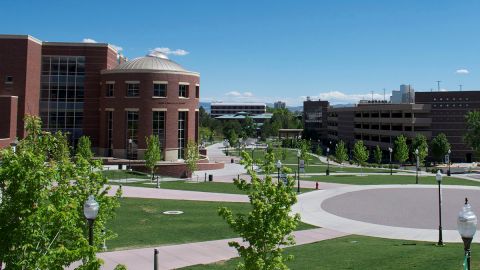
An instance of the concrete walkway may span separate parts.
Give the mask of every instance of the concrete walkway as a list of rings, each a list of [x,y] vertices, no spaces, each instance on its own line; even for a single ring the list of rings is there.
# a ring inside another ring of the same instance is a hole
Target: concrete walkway
[[[133,198],[161,199],[184,200],[202,201],[221,202],[249,202],[248,196],[244,195],[235,194],[202,192],[178,190],[149,188],[126,186],[122,186],[122,197]],[[108,193],[113,196],[119,187],[115,185],[111,185],[111,189]]]
[[[228,242],[233,241],[241,241],[240,237],[231,239],[226,239],[202,242],[164,246],[158,247],[159,253],[159,269],[175,269],[198,264],[207,264],[230,259],[238,256],[237,252],[235,249],[228,246]],[[98,257],[104,260],[105,264],[101,269],[110,270],[114,269],[117,264],[125,264],[129,270],[138,270],[153,269],[154,252],[154,248],[144,248],[138,249],[100,253]],[[292,233],[295,237],[297,245],[307,244],[339,237],[344,236],[348,234],[328,229],[320,228],[308,230],[299,231]]]

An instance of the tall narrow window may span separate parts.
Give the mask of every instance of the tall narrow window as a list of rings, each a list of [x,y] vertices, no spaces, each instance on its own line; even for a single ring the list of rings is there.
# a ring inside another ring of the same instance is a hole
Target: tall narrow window
[[[195,91],[196,89],[195,94],[195,98],[199,98],[199,85],[196,85]]]
[[[184,158],[184,153],[186,144],[187,132],[187,121],[188,123],[187,114],[189,112],[184,111],[180,111],[179,113],[178,111],[178,156],[179,160]]]
[[[112,83],[107,83],[106,86],[106,97],[113,97],[114,95],[114,86],[116,86]]]
[[[188,98],[189,85],[181,84],[179,86],[179,97],[183,97]]]
[[[107,116],[107,147],[108,151],[107,155],[110,156],[112,156],[113,152],[113,111],[108,111],[106,112]]]
[[[162,152],[165,147],[165,116],[166,112],[164,111],[153,111],[153,120],[152,127],[153,135],[157,135],[159,138],[160,145]]]
[[[135,97],[139,96],[139,84],[137,83],[127,83],[127,97]]]
[[[136,153],[135,149],[138,142],[138,124],[139,116],[138,111],[127,111],[126,114],[126,123],[127,127],[126,142],[127,156],[130,158],[135,159],[136,157]]]
[[[153,96],[158,97],[166,97],[167,95],[167,84],[163,83],[154,83],[153,88]]]

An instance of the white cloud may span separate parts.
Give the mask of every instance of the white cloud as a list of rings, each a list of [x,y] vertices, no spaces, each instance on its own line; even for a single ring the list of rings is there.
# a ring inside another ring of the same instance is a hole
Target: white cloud
[[[372,93],[358,94],[347,94],[340,91],[330,91],[328,92],[322,92],[315,96],[310,96],[310,100],[316,100],[320,99],[323,100],[328,101],[332,104],[358,103],[359,101],[364,99],[367,100],[372,100]],[[373,93],[373,100],[383,100],[384,96],[383,94]],[[384,98],[388,101],[390,97],[391,93],[386,93]],[[305,96],[300,97],[304,100],[308,97]]]
[[[236,91],[231,91],[229,92],[228,92],[224,95],[228,96],[232,96],[237,97],[242,95],[240,92]]]
[[[172,49],[165,47],[158,47],[151,50],[150,51],[150,55],[155,55],[155,53],[160,53],[168,55],[184,56],[188,54],[189,54],[189,52],[185,50],[181,49],[172,50]]]
[[[120,46],[118,46],[114,44],[110,44],[110,46],[111,46],[117,50],[117,52],[119,52],[123,50],[124,49]]]
[[[469,70],[465,69],[458,69],[454,72],[457,74],[469,74]]]
[[[97,43],[97,41],[93,39],[89,38],[85,38],[81,41],[84,43]]]
[[[254,96],[252,92],[242,92],[244,93],[237,91],[231,91],[226,93],[225,92],[225,96],[230,97],[241,98],[245,99],[246,98],[253,98]]]

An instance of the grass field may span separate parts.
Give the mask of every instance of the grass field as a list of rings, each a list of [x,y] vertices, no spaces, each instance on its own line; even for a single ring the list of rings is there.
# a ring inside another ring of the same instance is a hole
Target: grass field
[[[330,270],[353,269],[384,270],[388,269],[403,270],[419,269],[424,270],[453,269],[463,269],[462,265],[463,261],[463,244],[447,244],[442,247],[436,247],[432,243],[395,240],[358,236],[349,236],[285,249],[287,254],[294,255],[294,260],[288,263],[289,269],[313,269]],[[231,260],[207,265],[201,265],[184,268],[181,269],[197,270],[210,269],[215,270],[234,269],[239,258]],[[472,255],[472,269],[478,269],[480,262],[480,256]],[[479,250],[480,244],[473,244],[472,250]]]
[[[317,181],[324,182],[345,184],[368,185],[398,184],[415,184],[416,178],[414,174],[410,176],[400,175],[366,175],[362,176],[350,175],[341,175],[319,176],[309,176],[301,177],[302,180]],[[463,179],[459,178],[444,176],[442,181],[442,185],[459,185],[476,186],[480,186],[480,182]],[[437,185],[437,182],[434,176],[419,176],[419,184],[426,184]]]
[[[167,244],[175,244],[238,237],[229,227],[226,223],[217,213],[217,209],[222,206],[229,207],[235,213],[247,213],[251,208],[250,204],[244,203],[210,202],[175,200],[163,200],[132,198],[121,198],[121,206],[117,211],[117,217],[109,225],[110,229],[117,233],[118,237],[107,242],[108,250],[142,247]],[[184,214],[178,215],[166,215],[161,213],[171,210],[179,210],[184,212]],[[300,223],[297,230],[315,228],[308,224]]]
[[[117,179],[134,178],[149,179],[150,175],[140,172],[135,171],[119,170],[105,170],[101,172],[103,173],[102,174],[109,179],[113,179],[111,180]]]

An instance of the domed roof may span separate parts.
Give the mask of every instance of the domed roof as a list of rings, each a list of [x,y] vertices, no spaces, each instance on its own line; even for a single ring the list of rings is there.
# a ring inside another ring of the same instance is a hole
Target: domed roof
[[[199,73],[189,71],[187,70],[177,63],[171,60],[163,53],[155,52],[156,53],[151,53],[143,57],[139,57],[129,61],[123,63],[117,66],[112,69],[103,71],[106,73],[128,72],[149,71],[160,71],[186,73],[192,73],[197,74]]]

